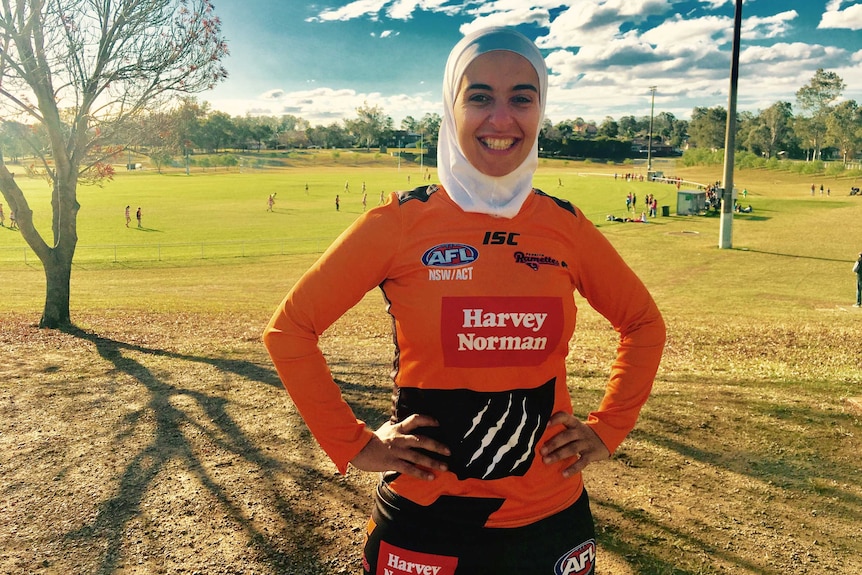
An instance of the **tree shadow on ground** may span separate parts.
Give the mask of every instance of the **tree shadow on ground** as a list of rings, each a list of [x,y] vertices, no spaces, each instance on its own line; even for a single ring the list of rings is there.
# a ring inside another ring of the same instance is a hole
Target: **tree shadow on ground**
[[[288,474],[300,484],[313,484],[332,479],[313,466],[275,458],[259,448],[247,435],[227,410],[231,402],[227,399],[195,390],[176,386],[132,356],[138,355],[166,357],[181,363],[207,364],[222,372],[274,387],[282,387],[274,370],[261,368],[253,362],[188,355],[117,341],[92,332],[72,327],[64,331],[94,345],[100,357],[109,362],[116,374],[125,375],[148,392],[145,406],[127,418],[125,424],[133,427],[145,412],[153,428],[149,442],[130,458],[118,480],[115,495],[102,502],[95,517],[87,524],[65,535],[70,542],[83,542],[104,551],[96,574],[109,575],[121,567],[124,553],[124,534],[129,523],[143,512],[142,504],[156,479],[171,464],[179,464],[200,483],[218,503],[224,516],[244,532],[248,547],[254,547],[260,562],[269,565],[279,572],[326,573],[327,560],[319,556],[322,539],[305,513],[283,495],[278,475]],[[280,544],[274,534],[259,528],[225,486],[209,470],[184,433],[189,426],[207,435],[207,439],[236,458],[240,458],[256,468],[255,485],[268,493],[283,527],[282,532],[292,534],[289,545]],[[190,409],[177,407],[179,397],[200,409],[212,427],[208,430]],[[341,498],[351,499],[359,495],[348,485],[341,485]],[[310,448],[311,441],[290,449]],[[311,457],[299,457],[300,462],[310,461]],[[135,433],[127,429],[116,434]]]

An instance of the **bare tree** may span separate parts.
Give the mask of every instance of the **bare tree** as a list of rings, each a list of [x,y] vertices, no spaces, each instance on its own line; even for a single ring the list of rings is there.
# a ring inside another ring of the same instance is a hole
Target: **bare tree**
[[[69,307],[71,268],[77,242],[78,185],[87,181],[99,181],[112,174],[107,158],[118,151],[105,146],[143,114],[159,107],[167,96],[177,93],[194,93],[209,89],[228,75],[220,62],[229,52],[221,34],[221,23],[210,0],[0,0],[0,115],[9,120],[18,119],[47,133],[47,148],[34,141],[32,148],[51,187],[52,235],[48,241],[34,226],[32,209],[4,162],[0,149],[0,191],[16,217],[24,239],[42,262],[46,277],[46,297],[40,327],[55,328],[71,324]]]

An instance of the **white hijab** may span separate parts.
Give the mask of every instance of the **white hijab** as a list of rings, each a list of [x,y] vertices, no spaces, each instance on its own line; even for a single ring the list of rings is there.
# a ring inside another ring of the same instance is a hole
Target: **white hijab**
[[[510,173],[501,177],[494,177],[483,174],[468,161],[459,145],[454,118],[454,105],[463,75],[468,65],[477,57],[488,52],[502,50],[519,54],[529,61],[535,69],[539,80],[540,124],[544,116],[548,79],[547,69],[543,57],[533,42],[525,36],[510,28],[496,27],[476,31],[464,37],[452,50],[448,59],[443,82],[444,111],[438,141],[438,175],[444,189],[454,202],[467,212],[483,213],[504,218],[513,218],[531,193],[533,175],[538,165],[538,138],[533,142],[532,149],[520,166]]]

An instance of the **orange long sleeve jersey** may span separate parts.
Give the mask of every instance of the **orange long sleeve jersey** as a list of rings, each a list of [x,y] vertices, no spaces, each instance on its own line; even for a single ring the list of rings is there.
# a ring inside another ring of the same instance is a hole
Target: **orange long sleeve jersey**
[[[264,332],[264,341],[281,379],[313,435],[342,472],[373,435],[345,403],[318,346],[319,335],[374,287],[382,288],[395,329],[394,416],[400,420],[414,413],[432,415],[441,425],[426,432],[449,446],[448,471],[430,483],[400,474],[383,474],[384,490],[423,506],[463,502],[458,509],[477,508],[483,516],[473,520],[490,527],[512,527],[531,523],[566,508],[580,496],[583,487],[580,475],[564,480],[560,472],[572,461],[544,465],[537,449],[563,428],[547,428],[549,417],[557,411],[573,412],[566,384],[565,361],[576,321],[575,290],[619,331],[620,341],[603,401],[586,419],[612,453],[633,427],[652,386],[666,337],[663,319],[647,289],[593,224],[574,206],[535,190],[514,219],[463,212],[439,187],[431,186],[395,195],[392,200],[358,218],[289,292]]]

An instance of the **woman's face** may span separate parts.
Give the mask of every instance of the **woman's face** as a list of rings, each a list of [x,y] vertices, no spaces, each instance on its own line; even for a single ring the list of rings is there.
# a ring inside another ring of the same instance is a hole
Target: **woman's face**
[[[537,137],[541,113],[538,76],[534,68],[524,57],[509,51],[492,51],[479,56],[468,65],[461,80],[454,104],[454,117],[459,145],[467,160],[482,173],[494,177],[504,176],[515,170],[527,157]]]

